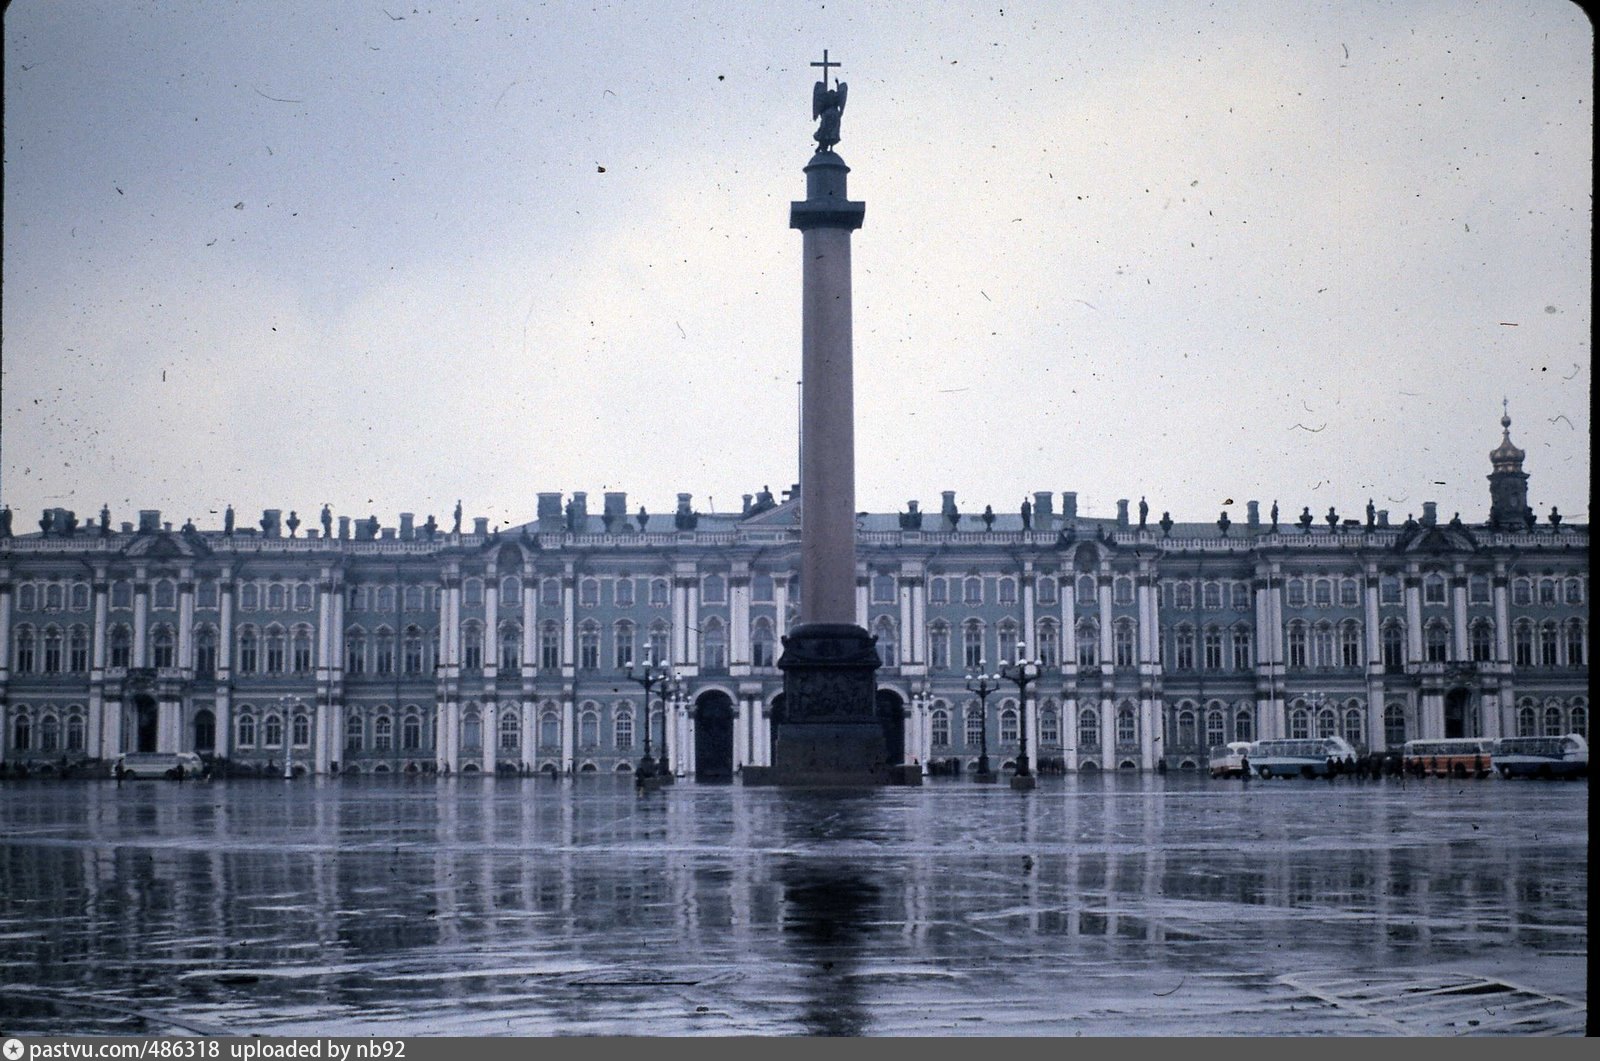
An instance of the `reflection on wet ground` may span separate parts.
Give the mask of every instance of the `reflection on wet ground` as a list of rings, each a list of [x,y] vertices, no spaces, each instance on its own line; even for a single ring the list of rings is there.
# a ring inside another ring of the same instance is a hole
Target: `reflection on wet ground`
[[[919,788],[842,795],[687,783],[640,796],[622,779],[172,783],[40,782],[0,785],[0,1027],[10,1032],[506,1035],[581,1034],[1491,1034],[1580,1031],[1587,1011],[1587,783],[1359,781],[1216,782],[1192,775],[1044,778],[1031,794],[948,779]]]

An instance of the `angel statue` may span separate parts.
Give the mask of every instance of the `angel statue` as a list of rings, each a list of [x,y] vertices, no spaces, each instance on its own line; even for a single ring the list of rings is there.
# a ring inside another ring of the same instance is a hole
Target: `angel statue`
[[[814,66],[822,66],[824,70],[824,79],[815,83],[813,94],[813,118],[820,118],[820,124],[813,137],[822,151],[831,151],[840,139],[840,121],[847,97],[847,85],[835,78],[835,88],[830,90],[827,86],[827,68],[838,64],[828,62],[825,50],[823,62],[810,64]]]

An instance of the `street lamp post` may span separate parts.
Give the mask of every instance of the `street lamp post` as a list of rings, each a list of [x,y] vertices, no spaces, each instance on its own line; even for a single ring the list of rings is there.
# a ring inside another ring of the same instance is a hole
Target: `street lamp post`
[[[284,695],[279,697],[280,705],[284,718],[284,735],[285,761],[283,775],[284,780],[293,780],[292,763],[294,736],[293,729],[293,717],[289,706],[292,700],[290,696]]]
[[[996,780],[996,776],[990,769],[987,751],[987,698],[999,688],[999,674],[993,675],[982,673],[983,660],[979,660],[979,673],[975,674],[969,672],[966,677],[966,689],[979,697],[981,722],[980,739],[980,753],[975,780],[987,782]]]
[[[1043,660],[1026,658],[1024,642],[1018,640],[1016,648],[1017,660],[1012,663],[1002,662],[998,670],[998,676],[1017,684],[1019,692],[1019,752],[1016,771],[1011,782],[1013,789],[1024,790],[1036,787],[1036,780],[1030,771],[1027,744],[1028,727],[1027,720],[1027,686],[1040,677],[1044,669]]]
[[[657,685],[671,685],[674,677],[671,667],[652,661],[644,667],[642,673],[636,674],[631,663],[626,668],[626,678],[642,686],[644,704],[643,709],[644,753],[636,771],[636,784],[641,787],[658,783],[657,764],[652,755],[651,738],[651,689]],[[661,765],[665,766],[665,757],[663,753]]]

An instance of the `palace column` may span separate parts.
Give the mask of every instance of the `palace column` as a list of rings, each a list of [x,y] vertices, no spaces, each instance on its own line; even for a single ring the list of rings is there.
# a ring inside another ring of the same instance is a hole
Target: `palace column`
[[[886,741],[875,711],[877,656],[871,636],[857,623],[856,585],[851,234],[863,224],[865,205],[847,198],[848,167],[834,151],[847,91],[842,83],[828,88],[826,52],[822,79],[813,87],[813,115],[823,119],[814,137],[820,147],[806,165],[807,199],[791,204],[790,227],[802,231],[802,387],[800,477],[801,561],[800,622],[784,641],[785,720],[775,739],[774,779],[783,784],[877,784],[889,781]]]

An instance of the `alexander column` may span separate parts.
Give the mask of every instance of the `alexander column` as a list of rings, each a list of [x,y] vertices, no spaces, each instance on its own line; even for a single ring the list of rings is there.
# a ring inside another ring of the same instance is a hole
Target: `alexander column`
[[[824,785],[881,784],[890,780],[884,735],[877,718],[875,672],[879,664],[873,637],[855,622],[855,525],[850,234],[863,224],[865,205],[847,200],[846,179],[849,169],[835,151],[848,87],[840,81],[829,89],[827,51],[819,64],[824,76],[813,89],[813,117],[821,120],[814,136],[819,148],[805,167],[808,198],[791,204],[790,226],[803,232],[801,472],[801,567],[800,622],[783,640],[784,710],[774,736],[773,780],[781,784]]]

